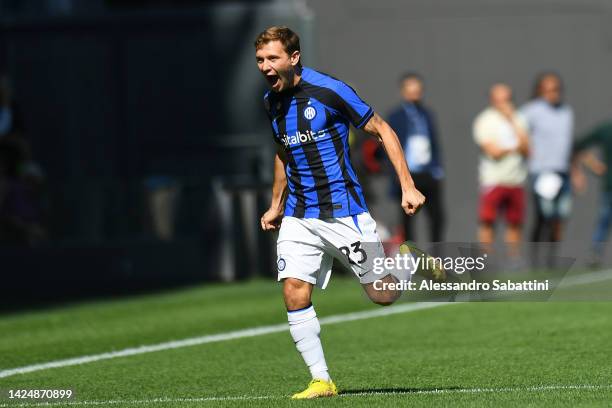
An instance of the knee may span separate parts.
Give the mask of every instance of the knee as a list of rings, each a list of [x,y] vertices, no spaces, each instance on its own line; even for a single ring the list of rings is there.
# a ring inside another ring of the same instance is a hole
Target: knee
[[[371,295],[370,298],[372,301],[374,303],[381,306],[389,306],[393,304],[400,297],[401,293],[400,291],[393,291],[389,290],[387,291],[381,291],[376,293],[375,295]]]
[[[308,306],[311,302],[310,296],[311,292],[311,287],[312,285],[306,282],[290,278],[284,280],[283,289],[283,293],[286,305],[288,310],[297,310]]]

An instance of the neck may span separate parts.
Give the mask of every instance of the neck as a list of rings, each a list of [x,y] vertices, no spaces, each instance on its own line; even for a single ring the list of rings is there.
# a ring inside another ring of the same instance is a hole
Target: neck
[[[545,99],[544,100],[545,102],[552,106],[556,108],[560,106],[562,104],[561,101],[556,101],[556,102]]]

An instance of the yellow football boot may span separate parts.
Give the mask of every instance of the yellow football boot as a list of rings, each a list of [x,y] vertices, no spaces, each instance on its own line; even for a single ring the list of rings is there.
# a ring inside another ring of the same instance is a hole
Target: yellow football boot
[[[305,390],[301,392],[297,393],[292,396],[292,399],[308,399],[324,397],[330,397],[338,395],[338,391],[336,386],[331,380],[328,382],[324,380],[320,379],[313,379]]]
[[[421,257],[420,266],[416,272],[419,275],[427,279],[433,280],[437,282],[443,282],[447,280],[446,272],[440,262],[436,262],[432,256],[419,249],[415,244],[409,241],[406,241],[399,246],[399,253],[403,255],[406,254],[410,254],[416,258]]]

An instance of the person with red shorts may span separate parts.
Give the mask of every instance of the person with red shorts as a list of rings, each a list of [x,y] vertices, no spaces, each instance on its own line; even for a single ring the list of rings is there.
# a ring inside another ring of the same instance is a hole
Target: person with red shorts
[[[511,88],[505,84],[498,83],[492,86],[489,93],[490,105],[476,117],[473,127],[474,138],[481,151],[479,170],[479,182],[480,186],[478,239],[489,250],[495,238],[494,223],[503,214],[507,224],[505,240],[508,246],[508,255],[512,258],[517,258],[520,254],[520,245],[522,238],[522,227],[524,219],[525,197],[523,185],[527,177],[526,158],[529,152],[529,140],[526,120],[513,108]]]

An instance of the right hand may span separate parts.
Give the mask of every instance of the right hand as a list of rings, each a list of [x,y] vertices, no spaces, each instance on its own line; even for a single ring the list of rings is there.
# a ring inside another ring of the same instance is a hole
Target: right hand
[[[283,211],[271,208],[263,214],[260,221],[261,225],[263,231],[274,231],[279,229],[282,219],[283,215]]]
[[[402,198],[401,205],[405,213],[410,216],[415,215],[418,211],[425,203],[425,196],[414,186],[402,192]]]
[[[501,103],[496,106],[497,110],[508,120],[513,123],[515,111],[514,105],[510,102],[504,102],[506,103]]]
[[[607,167],[606,164],[598,160],[596,162],[592,163],[591,168],[594,174],[601,177],[604,176],[607,171]]]

